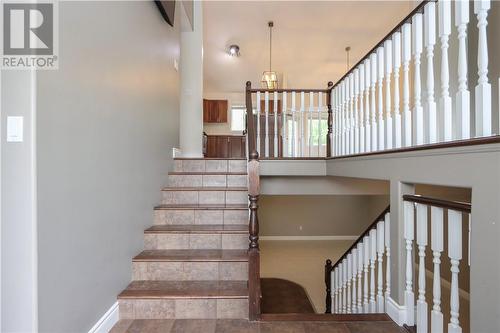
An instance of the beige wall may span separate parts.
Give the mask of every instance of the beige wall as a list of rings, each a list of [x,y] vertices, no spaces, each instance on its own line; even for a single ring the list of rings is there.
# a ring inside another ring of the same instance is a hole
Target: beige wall
[[[260,235],[266,236],[358,236],[388,204],[389,200],[388,196],[382,195],[357,195],[321,196],[317,195],[301,196],[291,196],[280,195],[276,196],[262,196],[259,202]]]

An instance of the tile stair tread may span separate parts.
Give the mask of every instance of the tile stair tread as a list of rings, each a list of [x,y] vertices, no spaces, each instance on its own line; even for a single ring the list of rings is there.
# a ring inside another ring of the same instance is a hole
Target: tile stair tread
[[[145,250],[135,257],[133,259],[134,262],[180,262],[178,261],[187,262],[185,261],[194,262],[244,262],[248,261],[248,250]]]
[[[207,225],[193,224],[187,224],[185,225],[155,225],[145,230],[145,233],[184,233],[206,233],[210,234],[217,233],[222,233],[226,234],[231,233],[240,234],[244,234],[248,233],[248,226],[245,224],[228,224],[224,225],[220,224]]]
[[[248,298],[248,290],[247,281],[161,281],[140,280],[133,281],[118,295],[118,299],[144,299],[179,298],[231,298]]]
[[[248,210],[248,205],[244,204],[163,204],[155,207],[154,210],[189,210],[193,209],[198,210]]]
[[[166,187],[162,188],[162,191],[248,191],[248,187],[221,187],[209,186],[203,187],[199,186],[201,187]]]

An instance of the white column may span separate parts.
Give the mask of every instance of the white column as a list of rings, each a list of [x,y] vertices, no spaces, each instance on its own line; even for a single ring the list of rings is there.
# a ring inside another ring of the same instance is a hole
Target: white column
[[[386,82],[385,87],[385,107],[386,111],[385,134],[385,149],[393,149],[393,121],[391,113],[392,104],[391,103],[391,78],[393,66],[392,63],[393,52],[392,49],[392,40],[388,39],[384,44],[385,58],[385,78]]]
[[[392,38],[393,42],[393,46],[394,54],[393,52],[394,80],[394,132],[393,148],[402,148],[402,126],[400,110],[400,78],[401,56],[401,32],[395,32]]]
[[[424,125],[423,108],[421,102],[421,74],[420,70],[421,60],[421,54],[423,49],[422,36],[423,31],[422,22],[422,14],[418,13],[413,17],[412,23],[413,43],[414,69],[414,110],[413,108],[414,126],[415,144],[420,145],[424,143]]]
[[[365,152],[371,152],[371,115],[370,117],[371,112],[370,105],[371,105],[370,101],[371,83],[371,61],[369,58],[364,61],[365,67],[365,88],[366,86],[365,98]]]
[[[365,80],[365,68],[364,63],[359,65],[359,84],[360,88],[359,95],[359,116],[358,120],[359,126],[359,152],[364,154],[365,150],[365,119],[364,112]]]
[[[470,94],[467,85],[468,68],[467,59],[467,45],[466,41],[467,37],[467,25],[469,21],[469,0],[455,0],[455,22],[458,32],[459,49],[458,60],[458,91],[456,95],[457,118],[458,124],[458,131],[457,135],[459,139],[470,139]]]
[[[377,312],[376,305],[376,300],[375,296],[376,294],[375,287],[376,289],[375,282],[375,264],[377,256],[377,234],[376,229],[372,229],[369,234],[370,236],[370,312],[373,313]]]
[[[358,155],[359,151],[359,127],[358,108],[359,86],[359,70],[357,67],[354,71],[354,97],[353,104],[354,102],[353,115],[354,139],[353,148],[354,146],[353,153]]]
[[[273,102],[274,124],[274,142],[273,147],[274,145],[273,157],[278,157],[278,93],[274,91]]]
[[[427,245],[427,216],[428,206],[423,204],[417,204],[417,240],[419,261],[418,276],[418,289],[417,312],[416,321],[417,333],[428,333],[428,308],[425,296],[426,287],[425,260],[425,249]]]
[[[403,68],[403,112],[402,116],[403,126],[403,147],[410,147],[412,144],[412,124],[410,108],[409,66],[411,58],[411,24],[405,23],[402,27],[402,46]]]
[[[378,136],[378,128],[376,120],[377,119],[376,114],[377,114],[376,107],[376,94],[377,72],[377,54],[373,53],[370,57],[371,63],[371,151],[377,151],[378,147],[377,134]]]
[[[369,271],[370,249],[370,237],[368,236],[364,236],[363,241],[364,246],[363,247],[364,252],[363,255],[364,276],[363,281],[363,312],[368,313],[369,311],[369,289],[368,285],[369,275]]]
[[[489,136],[492,134],[491,95],[491,86],[488,80],[488,54],[487,29],[486,31],[488,10],[490,9],[490,0],[474,0],[474,12],[477,16],[479,33],[478,48],[478,83],[475,88],[475,100],[476,136]]]
[[[461,333],[462,331],[459,322],[459,287],[458,283],[459,263],[462,258],[462,213],[454,210],[448,210],[448,255],[450,259],[452,279],[451,281],[450,302],[450,321],[448,325],[448,333]]]
[[[426,49],[427,65],[426,84],[427,92],[425,108],[426,116],[426,129],[424,143],[437,143],[437,120],[436,105],[434,97],[434,46],[436,42],[436,29],[435,2],[428,2],[424,8],[424,26],[425,30],[424,41]]]
[[[179,140],[181,153],[183,157],[192,157],[196,158],[203,157],[203,56],[202,52],[203,42],[203,23],[202,2],[193,4],[194,25],[192,31],[181,32],[181,39],[180,46],[181,50],[180,77],[180,107],[179,130]]]
[[[433,254],[433,307],[431,313],[431,333],[443,333],[443,316],[440,305],[441,303],[441,296],[440,259],[441,252],[443,251],[443,209],[438,207],[431,207],[431,247]]]
[[[413,277],[413,270],[412,266],[413,261],[412,252],[412,244],[414,237],[414,207],[413,203],[405,201],[404,204],[404,236],[406,244],[406,287],[404,297],[405,301],[406,313],[406,323],[409,327],[414,325],[414,306]]]
[[[357,263],[358,263],[357,271],[358,277],[357,276],[358,281],[358,285],[357,304],[358,308],[357,309],[357,313],[363,313],[363,298],[362,281],[363,271],[364,255],[364,251],[363,242],[360,242],[357,247],[358,259]]]
[[[264,99],[265,105],[264,104],[265,110],[265,137],[264,139],[265,145],[264,149],[265,153],[264,157],[269,157],[269,92],[267,91],[266,90]]]
[[[441,87],[440,108],[439,106],[441,120],[440,139],[442,141],[448,141],[452,140],[452,111],[451,98],[449,94],[449,75],[448,52],[449,43],[448,42],[451,31],[451,4],[449,0],[442,0],[438,2],[439,20],[439,33],[441,44]]]
[[[378,276],[377,283],[377,312],[382,313],[384,312],[384,306],[385,300],[384,302],[383,285],[384,285],[383,280],[383,257],[385,244],[384,239],[384,220],[377,223],[376,231],[377,235],[377,259],[378,263],[377,272]]]
[[[377,60],[378,84],[378,99],[377,130],[378,150],[385,150],[385,143],[384,139],[385,135],[385,126],[383,116],[384,112],[383,103],[383,90],[384,74],[385,70],[384,65],[384,47],[379,47],[377,50]]]

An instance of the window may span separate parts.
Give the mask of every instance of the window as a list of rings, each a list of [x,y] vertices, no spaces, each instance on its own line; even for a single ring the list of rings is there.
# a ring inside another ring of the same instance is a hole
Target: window
[[[238,131],[240,132],[245,130],[245,122],[246,108],[242,106],[233,106],[231,109],[231,131]]]

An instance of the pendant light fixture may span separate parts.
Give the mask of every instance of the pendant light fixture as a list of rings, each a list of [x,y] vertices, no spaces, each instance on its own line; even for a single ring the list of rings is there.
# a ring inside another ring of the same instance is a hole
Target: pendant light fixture
[[[272,20],[268,22],[269,32],[269,37],[270,35],[269,41],[270,45],[269,50],[269,71],[264,71],[262,76],[261,83],[263,88],[268,89],[275,90],[273,89],[278,89],[278,82],[277,73],[274,71],[272,71],[272,29],[274,25]]]

